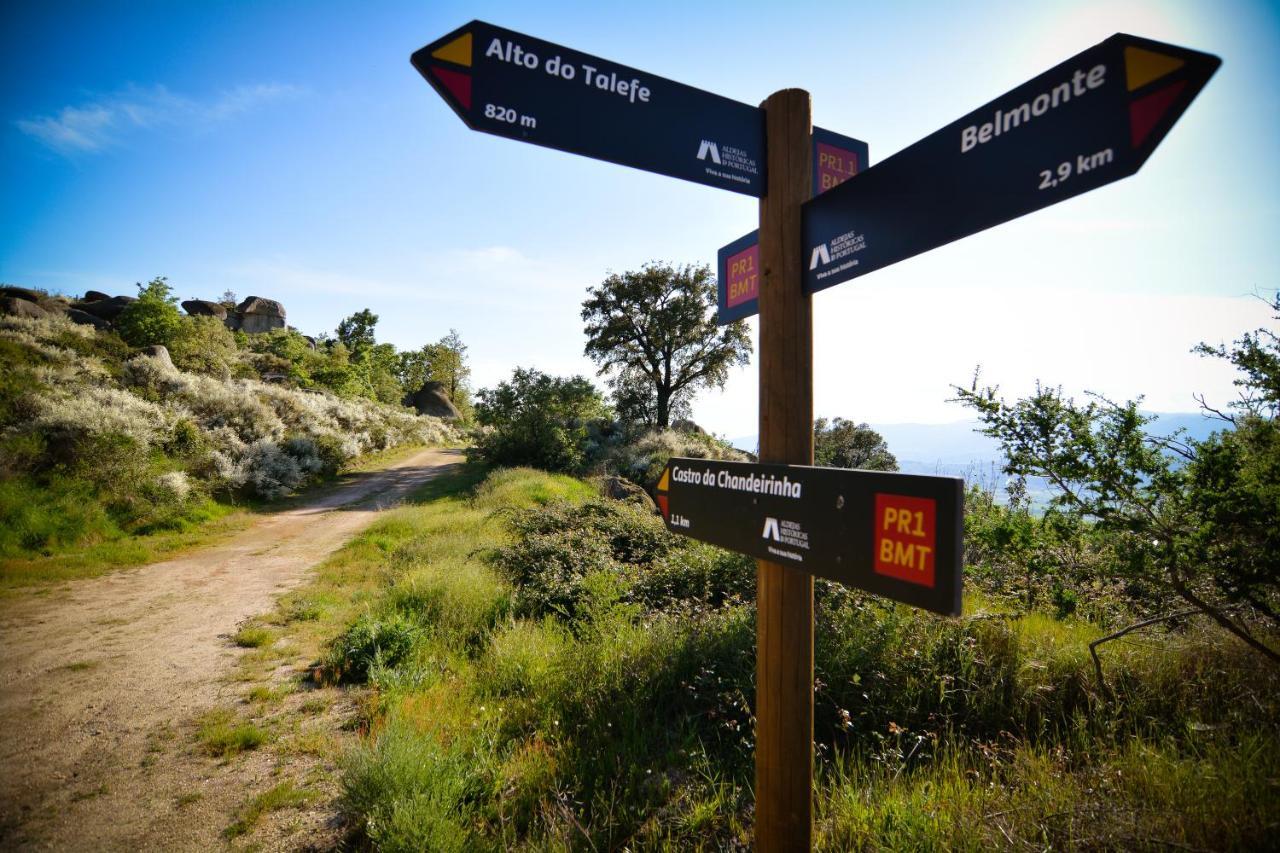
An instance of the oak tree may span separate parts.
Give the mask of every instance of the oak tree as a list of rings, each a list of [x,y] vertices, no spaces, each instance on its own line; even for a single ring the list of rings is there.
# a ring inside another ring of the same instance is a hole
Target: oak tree
[[[599,375],[608,375],[618,410],[648,427],[667,428],[678,413],[687,412],[690,400],[699,389],[723,387],[731,368],[749,363],[751,346],[746,324],[742,320],[720,328],[715,321],[716,287],[712,272],[707,265],[674,266],[653,261],[636,271],[610,275],[598,286],[590,289],[581,313],[587,338],[585,353],[599,366]]]

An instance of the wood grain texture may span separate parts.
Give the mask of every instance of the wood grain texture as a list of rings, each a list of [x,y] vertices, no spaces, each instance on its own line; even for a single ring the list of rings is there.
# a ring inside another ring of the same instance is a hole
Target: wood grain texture
[[[804,90],[790,89],[777,92],[766,99],[767,193],[760,206],[761,283],[759,301],[760,462],[813,464],[812,339],[811,301],[802,292],[801,206],[809,197],[811,186],[811,97]],[[758,578],[755,843],[759,851],[798,851],[812,848],[813,698],[813,576],[769,561],[757,561]]]

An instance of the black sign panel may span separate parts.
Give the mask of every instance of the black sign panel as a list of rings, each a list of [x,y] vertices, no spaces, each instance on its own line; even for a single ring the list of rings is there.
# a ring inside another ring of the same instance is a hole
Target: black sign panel
[[[717,250],[718,323],[724,325],[759,313],[759,250],[758,229]],[[836,187],[869,166],[868,143],[814,126],[811,133],[812,153],[812,197]]]
[[[946,615],[959,615],[961,609],[963,514],[963,481],[959,478],[814,467],[724,462],[672,457],[659,481],[656,498],[669,530],[737,552],[800,569],[808,573]]]
[[[412,54],[411,62],[470,128],[758,197],[765,193],[764,120],[761,109],[589,55],[479,21],[473,21]]]
[[[810,294],[1128,176],[1138,170],[1221,64],[1215,56],[1119,33],[909,147],[803,206],[805,289]]]

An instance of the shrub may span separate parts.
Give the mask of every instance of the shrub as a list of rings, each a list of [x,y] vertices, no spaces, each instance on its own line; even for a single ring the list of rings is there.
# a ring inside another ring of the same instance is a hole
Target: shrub
[[[706,434],[680,430],[649,430],[633,442],[614,446],[607,451],[599,467],[606,472],[620,474],[652,491],[655,486],[670,457],[702,458],[723,461],[747,461],[750,457],[722,440]]]
[[[340,681],[365,682],[375,668],[393,667],[408,657],[419,634],[419,629],[412,621],[396,613],[379,619],[365,613],[332,643],[327,660],[328,665]]]
[[[229,377],[239,360],[239,353],[234,335],[219,318],[210,316],[183,316],[178,330],[168,346],[174,363],[180,370],[220,377]]]
[[[494,562],[516,588],[516,607],[526,614],[555,614],[574,619],[589,593],[587,579],[601,573],[630,577],[668,554],[688,547],[685,542],[669,534],[656,516],[626,504],[599,498],[580,504],[562,502],[515,512],[509,523],[516,536],[513,543],[495,552]]]
[[[343,800],[346,810],[362,817],[361,828],[377,850],[410,853],[427,850],[444,852],[475,850],[472,831],[475,818],[469,807],[486,791],[488,781],[463,738],[446,745],[421,735],[405,725],[392,725],[382,730],[371,744],[354,752],[347,760],[343,780]]]
[[[516,368],[510,382],[501,382],[496,388],[480,390],[475,410],[478,422],[489,429],[481,431],[475,438],[475,453],[493,464],[511,466],[526,465],[552,471],[581,471],[589,461],[584,449],[588,435],[588,424],[607,415],[603,397],[588,380],[580,376],[568,378],[553,377],[532,369]]]
[[[170,345],[180,334],[183,324],[182,316],[176,306],[177,301],[165,277],[157,277],[146,285],[138,284],[139,294],[137,301],[130,303],[116,319],[115,326],[121,338],[131,346],[139,348],[154,345]]]

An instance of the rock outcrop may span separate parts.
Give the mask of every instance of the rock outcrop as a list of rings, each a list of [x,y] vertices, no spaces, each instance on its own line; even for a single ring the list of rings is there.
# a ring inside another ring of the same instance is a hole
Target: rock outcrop
[[[176,370],[167,347],[158,344],[145,347],[141,349],[141,354],[155,358],[165,367],[170,370]]]
[[[68,319],[75,323],[82,325],[90,325],[99,330],[106,330],[110,328],[110,323],[104,319],[77,308],[72,307],[67,309],[65,313]]]
[[[5,297],[18,299],[34,303],[38,303],[43,295],[36,291],[26,288],[10,285],[0,286],[0,297]]]
[[[48,317],[49,313],[35,302],[9,295],[2,295],[0,299],[0,314],[12,316],[36,319]]]
[[[220,303],[198,299],[182,301],[181,306],[190,316],[211,316],[225,322],[228,315],[227,308]]]
[[[277,301],[254,296],[250,296],[237,305],[233,315],[228,315],[226,322],[230,328],[252,334],[267,332],[286,327],[286,313],[283,305]]]
[[[411,395],[406,399],[405,404],[417,410],[419,414],[437,417],[448,420],[457,420],[462,416],[449,398],[442,383],[428,380],[419,391]]]
[[[116,296],[108,299],[91,302],[83,302],[75,306],[80,310],[105,320],[111,321],[117,318],[129,304],[138,300],[134,297],[126,296]]]
[[[639,485],[625,478],[618,476],[610,476],[604,482],[602,489],[606,497],[633,504],[656,513],[658,509],[652,497]]]
[[[88,290],[85,293],[81,301],[86,303],[106,300],[111,298],[109,294],[94,290]]]

